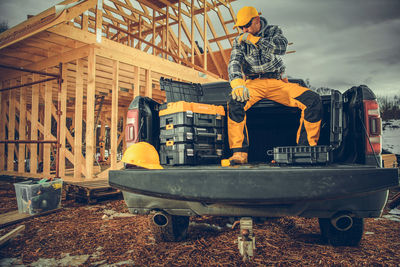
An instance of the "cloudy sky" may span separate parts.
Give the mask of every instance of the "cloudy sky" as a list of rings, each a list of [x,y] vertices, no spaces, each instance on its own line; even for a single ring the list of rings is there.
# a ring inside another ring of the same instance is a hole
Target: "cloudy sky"
[[[288,50],[296,50],[296,53],[284,56],[288,75],[305,79],[310,79],[311,84],[316,87],[329,87],[343,91],[355,85],[366,84],[378,95],[400,95],[400,0],[257,0],[252,0],[251,5],[255,6],[269,22],[269,24],[279,25],[290,42],[294,43]],[[14,26],[26,19],[26,14],[36,14],[61,1],[49,0],[0,0],[0,21],[7,21],[10,26]],[[239,0],[231,4],[236,12],[250,1]]]

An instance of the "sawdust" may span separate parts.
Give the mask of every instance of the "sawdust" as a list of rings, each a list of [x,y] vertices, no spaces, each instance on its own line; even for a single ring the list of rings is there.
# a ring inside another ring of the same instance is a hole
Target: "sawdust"
[[[254,231],[256,238],[256,247],[255,256],[251,262],[243,263],[235,242],[239,233],[238,227],[231,229],[232,221],[227,218],[215,217],[201,217],[191,218],[188,237],[185,241],[174,243],[162,243],[156,244],[149,229],[149,221],[147,216],[126,216],[128,211],[123,200],[108,200],[96,205],[77,204],[72,201],[63,201],[63,210],[45,216],[33,218],[18,224],[0,229],[1,236],[23,223],[26,227],[25,231],[0,249],[0,266],[11,262],[33,266],[41,262],[48,262],[57,265],[74,260],[80,265],[87,266],[91,265],[158,266],[172,265],[187,266],[212,266],[219,265],[240,266],[279,265],[397,265],[400,261],[400,222],[384,219],[366,219],[364,235],[359,247],[333,247],[326,244],[321,240],[317,219],[291,217],[267,219],[255,223]],[[7,186],[2,182],[0,189],[0,214],[16,209],[16,201],[12,186]],[[107,219],[102,219],[105,214]]]

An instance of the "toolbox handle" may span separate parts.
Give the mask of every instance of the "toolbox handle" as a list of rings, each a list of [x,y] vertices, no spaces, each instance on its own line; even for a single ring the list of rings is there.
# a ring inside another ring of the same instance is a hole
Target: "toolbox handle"
[[[215,137],[217,136],[217,132],[216,129],[212,129],[213,131],[212,133],[208,132],[204,132],[200,131],[196,128],[195,129],[195,134],[196,136],[209,137]]]
[[[216,155],[198,155],[199,158],[206,159],[216,159],[221,157],[217,155]]]
[[[197,116],[194,116],[194,124],[199,126],[203,126],[207,127],[208,126],[213,127],[215,123],[215,118],[210,118],[209,115],[205,114],[196,113]]]

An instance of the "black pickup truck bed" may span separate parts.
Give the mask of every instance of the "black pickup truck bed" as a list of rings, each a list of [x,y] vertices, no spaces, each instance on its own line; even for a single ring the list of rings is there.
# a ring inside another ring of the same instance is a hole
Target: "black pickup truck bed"
[[[173,236],[161,234],[161,240],[177,240],[179,236],[184,235],[188,225],[188,216],[209,215],[242,217],[243,216],[266,217],[293,216],[316,217],[320,219],[321,234],[333,244],[358,244],[362,236],[363,228],[362,218],[380,216],[387,200],[389,188],[399,185],[398,169],[381,169],[380,146],[375,146],[373,153],[367,152],[371,145],[370,134],[374,137],[374,142],[379,141],[380,120],[373,105],[371,115],[366,107],[368,101],[376,103],[375,96],[367,86],[353,87],[343,94],[333,90],[330,95],[322,97],[324,112],[319,143],[330,148],[329,161],[320,165],[312,164],[297,166],[290,166],[269,164],[272,158],[266,152],[278,146],[295,146],[295,136],[298,126],[299,110],[286,107],[268,100],[260,101],[249,110],[247,124],[250,138],[249,165],[224,167],[214,165],[194,166],[167,166],[162,170],[130,169],[109,171],[109,184],[123,191],[125,201],[130,211],[136,214],[163,213],[154,215],[153,222],[158,226],[156,233],[161,229],[167,229]],[[217,83],[203,86],[196,84],[189,85],[181,82],[165,81],[164,87],[170,87],[174,89],[170,94],[171,101],[187,100],[208,104],[225,105],[229,83]],[[155,148],[159,148],[159,131],[158,104],[151,100],[139,97],[133,101],[130,108],[137,110],[138,116],[135,120],[143,131],[137,133],[135,140],[151,143]],[[374,131],[368,128],[370,122],[377,122]],[[194,92],[196,99],[186,93]],[[225,151],[224,157],[228,156],[229,146]],[[171,228],[164,228],[171,221]]]

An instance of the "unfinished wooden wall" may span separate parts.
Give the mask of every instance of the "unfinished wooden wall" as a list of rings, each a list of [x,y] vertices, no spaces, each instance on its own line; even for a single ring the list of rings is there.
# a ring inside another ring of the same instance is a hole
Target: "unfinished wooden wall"
[[[60,155],[59,175],[66,179],[92,179],[98,177],[105,178],[96,160],[100,158],[104,160],[108,153],[107,168],[116,169],[125,147],[124,129],[128,106],[135,96],[147,96],[161,103],[165,98],[165,93],[160,90],[159,79],[163,77],[190,82],[211,82],[226,78],[226,67],[229,52],[223,42],[229,43],[237,33],[230,33],[228,29],[235,19],[224,18],[220,9],[226,9],[231,16],[233,12],[230,1],[190,0],[164,1],[127,0],[115,1],[90,0],[83,2],[67,0],[61,4],[76,4],[58,14],[52,9],[46,10],[32,19],[0,35],[0,63],[50,73],[59,73],[58,64],[62,63],[62,84],[60,90],[55,80],[48,82],[1,92],[2,88],[44,79],[43,75],[22,73],[18,71],[4,70],[0,71],[0,141],[13,140],[57,140],[57,126],[60,126]],[[18,175],[36,177],[55,176],[56,148],[54,144],[36,144],[0,143],[0,174]],[[215,13],[223,31],[221,36],[216,29],[211,13]],[[195,43],[195,38],[199,38],[203,51]],[[54,17],[48,24],[41,22]]]

